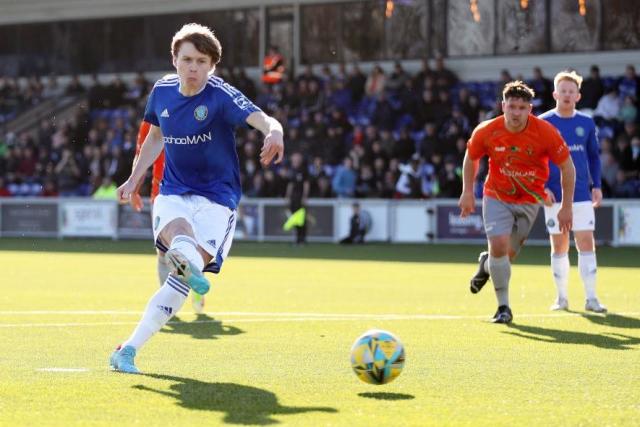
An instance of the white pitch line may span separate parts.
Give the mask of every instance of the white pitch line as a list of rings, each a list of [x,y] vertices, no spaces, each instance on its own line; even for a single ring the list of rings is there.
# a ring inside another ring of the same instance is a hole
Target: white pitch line
[[[87,368],[57,368],[54,367],[50,368],[42,368],[36,369],[36,371],[45,372],[54,372],[69,373],[83,372],[87,372],[91,371]]]
[[[326,321],[362,321],[427,320],[488,320],[490,316],[482,315],[467,316],[449,315],[363,315],[322,315],[316,314],[315,316],[309,317],[302,316],[298,317],[276,317],[250,318],[197,320],[191,321],[171,321],[167,324],[185,324],[230,323],[255,323],[278,322],[303,322]],[[111,321],[109,322],[78,322],[56,323],[26,323],[0,324],[0,328],[24,328],[47,327],[70,327],[136,325],[138,321]],[[572,317],[580,317],[581,313],[549,313],[547,314],[519,314],[517,318],[549,318]],[[619,315],[632,316],[639,316],[640,312],[627,312],[623,313],[616,313]]]

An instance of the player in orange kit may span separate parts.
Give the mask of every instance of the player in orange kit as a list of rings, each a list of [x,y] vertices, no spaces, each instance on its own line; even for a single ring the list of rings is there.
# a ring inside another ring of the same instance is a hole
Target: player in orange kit
[[[164,171],[164,150],[153,163],[152,174],[152,184],[150,198],[152,204],[159,193]],[[157,270],[160,287],[163,285],[170,271],[168,264],[166,263],[164,253],[157,248]],[[137,161],[141,148],[149,132],[151,125],[143,120],[138,131],[135,156],[133,162],[134,165]],[[196,313],[202,313],[204,308],[205,296],[192,291],[192,304],[193,308]],[[133,209],[139,212],[142,210],[143,202],[139,192],[132,194],[129,202]]]
[[[483,222],[488,241],[489,252],[481,254],[478,272],[471,280],[471,293],[477,293],[491,276],[498,301],[498,309],[493,319],[493,323],[511,323],[513,316],[509,303],[508,289],[511,272],[511,260],[515,257],[528,236],[541,204],[551,202],[547,199],[544,187],[549,174],[548,160],[559,166],[562,183],[562,204],[557,216],[560,230],[569,231],[572,223],[572,206],[575,178],[575,171],[567,145],[553,125],[531,114],[534,91],[518,80],[506,85],[503,91],[502,107],[504,114],[477,126],[468,142],[463,165],[463,191],[459,201],[462,218],[475,211],[475,201],[473,186],[480,158],[487,155],[489,159],[489,172],[484,186],[483,209]]]

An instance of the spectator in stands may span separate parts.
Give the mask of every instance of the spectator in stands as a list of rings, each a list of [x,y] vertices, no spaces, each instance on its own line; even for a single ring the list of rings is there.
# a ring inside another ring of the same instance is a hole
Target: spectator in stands
[[[454,198],[462,192],[461,170],[456,161],[455,157],[449,154],[445,159],[444,166],[438,175],[439,197]]]
[[[107,104],[108,108],[115,109],[122,107],[126,104],[125,99],[126,94],[128,90],[126,86],[120,77],[121,76],[115,76],[113,80],[109,85],[106,90],[106,96]]]
[[[498,115],[502,114],[501,109],[501,103],[503,90],[505,85],[510,82],[514,80],[510,73],[507,69],[502,69],[500,73],[498,84],[496,86],[494,99],[500,101],[499,105],[500,109]]]
[[[57,189],[58,187],[60,197],[71,197],[78,196],[78,188],[80,175],[81,173],[78,167],[73,153],[70,148],[65,147],[62,152],[61,160],[56,166],[54,170],[57,178]]]
[[[457,75],[452,71],[445,66],[444,59],[442,55],[438,55],[435,60],[435,65],[433,73],[432,72],[438,90],[447,92],[457,84],[459,79]]]
[[[606,91],[604,96],[601,97],[594,112],[594,119],[600,119],[610,125],[619,115],[621,104],[616,88],[611,88]]]
[[[12,195],[11,194],[8,189],[7,189],[5,180],[3,176],[1,174],[0,177],[0,198],[3,197],[9,197]]]
[[[312,64],[305,65],[302,73],[297,76],[295,80],[298,85],[303,80],[307,85],[313,81],[319,84],[319,85],[323,85],[323,81],[314,71]]]
[[[395,198],[420,198],[422,193],[421,180],[421,158],[417,154],[412,157],[408,163],[404,164],[400,164],[399,169],[401,173],[396,184],[395,189],[396,191]]]
[[[86,89],[85,88],[80,81],[78,76],[77,75],[73,75],[70,82],[66,87],[64,92],[66,96],[67,95],[73,96],[78,95],[85,93]]]
[[[640,99],[640,77],[636,73],[635,67],[631,64],[626,66],[624,76],[618,81],[617,86],[618,91],[621,98],[628,96],[630,96],[634,99]]]
[[[378,197],[381,193],[381,183],[377,181],[370,164],[364,163],[360,168],[355,191],[355,196],[359,198]]]
[[[89,106],[90,110],[96,110],[104,108],[108,105],[108,101],[106,98],[105,88],[100,81],[97,75],[93,74],[92,77],[92,82],[90,86],[88,94]]]
[[[43,89],[42,94],[43,99],[52,99],[60,97],[64,93],[65,89],[59,85],[58,79],[56,75],[49,76],[46,84]]]
[[[637,189],[634,182],[627,179],[626,173],[622,170],[619,170],[616,175],[616,180],[613,187],[613,197],[618,198],[627,198],[638,197]]]
[[[430,68],[428,59],[422,59],[421,63],[421,67],[412,80],[412,85],[414,89],[417,93],[421,93],[424,89],[424,84],[426,77],[433,77],[433,70]]]
[[[351,68],[351,72],[347,81],[347,87],[351,93],[351,97],[354,103],[359,103],[364,95],[367,78],[365,74],[361,70],[358,64],[354,63]]]
[[[624,97],[624,100],[619,112],[618,116],[618,120],[623,123],[630,123],[635,122],[638,116],[637,112],[637,108],[633,97],[628,95]]]
[[[377,64],[372,67],[371,72],[367,78],[365,85],[365,94],[370,98],[376,99],[385,90],[386,78],[385,74],[382,68]]]
[[[355,191],[357,176],[353,168],[353,160],[349,157],[345,157],[341,166],[337,167],[332,182],[333,190],[336,196],[341,198],[344,197],[352,197],[355,195]]]
[[[146,95],[148,94],[150,84],[145,77],[143,73],[139,72],[136,76],[133,82],[124,94],[123,96],[125,103],[133,107],[138,107],[138,105],[142,105]]]
[[[97,200],[116,200],[116,192],[117,188],[110,176],[106,176],[102,178],[100,186],[96,190],[93,194],[93,198]]]
[[[600,71],[598,65],[591,65],[590,74],[583,82],[581,88],[581,98],[577,105],[578,109],[583,110],[583,109],[594,110],[596,109],[600,98],[604,95],[604,84],[600,75]]]
[[[263,69],[262,82],[267,85],[276,85],[282,82],[286,72],[285,61],[284,57],[280,53],[277,46],[271,45],[268,50],[268,52],[263,61]]]
[[[390,96],[395,96],[399,94],[401,90],[404,86],[406,81],[409,80],[410,82],[410,77],[407,73],[402,66],[401,62],[397,61],[394,64],[393,70],[390,74],[387,80],[385,85],[385,89]]]
[[[376,97],[371,116],[371,121],[377,125],[382,130],[393,130],[395,123],[396,114],[392,104],[385,92],[380,92]]]
[[[253,80],[248,77],[244,68],[236,67],[232,71],[232,81],[234,86],[240,91],[249,99],[255,99],[257,94],[256,86]]]
[[[58,193],[53,180],[51,179],[46,179],[44,182],[42,192],[40,196],[45,197],[58,197]]]
[[[407,128],[401,128],[398,133],[398,137],[393,149],[392,153],[393,157],[397,158],[401,162],[407,162],[416,153],[416,149],[415,142],[412,138]]]
[[[537,66],[533,68],[533,78],[530,82],[530,86],[535,92],[535,98],[531,101],[534,108],[534,113],[538,113],[546,111],[554,107],[555,106],[555,102],[553,98],[553,94],[554,88],[552,80],[544,76],[540,67]]]

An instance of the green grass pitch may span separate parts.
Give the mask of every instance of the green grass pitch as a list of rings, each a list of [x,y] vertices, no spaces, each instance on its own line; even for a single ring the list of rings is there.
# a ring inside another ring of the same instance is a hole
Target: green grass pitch
[[[573,254],[570,287],[570,313],[549,312],[555,291],[548,265],[548,247],[526,247],[512,273],[511,302],[515,318],[512,327],[488,323],[496,305],[491,283],[478,295],[469,294],[468,282],[479,247],[468,246],[374,245],[352,247],[324,244],[293,248],[285,244],[237,243],[207,298],[206,314],[195,316],[188,301],[181,313],[143,348],[135,361],[145,375],[133,376],[109,372],[107,360],[112,348],[129,336],[156,286],[155,256],[148,242],[70,241],[0,239],[0,346],[0,426],[67,425],[199,425],[393,426],[634,425],[640,424],[640,249],[599,249],[599,296],[610,309],[609,316],[585,315],[583,294]],[[392,384],[377,387],[360,382],[351,371],[348,352],[355,338],[369,328],[387,329],[403,339],[407,360],[403,374]]]

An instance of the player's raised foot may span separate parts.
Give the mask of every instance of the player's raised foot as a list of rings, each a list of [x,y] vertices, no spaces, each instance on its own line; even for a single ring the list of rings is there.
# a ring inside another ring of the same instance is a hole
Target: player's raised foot
[[[513,319],[513,315],[511,310],[507,305],[499,306],[492,320],[493,323],[503,324],[507,324],[511,323]]]
[[[599,303],[598,299],[594,298],[592,299],[587,299],[585,305],[585,310],[597,313],[607,313],[607,308]]]
[[[205,296],[194,292],[192,295],[192,305],[193,309],[196,314],[200,314],[203,313],[204,309],[205,301]]]
[[[125,373],[135,374],[139,374],[140,372],[136,367],[134,361],[136,354],[135,348],[131,346],[127,346],[123,347],[119,346],[112,354],[110,358],[110,366],[112,370]]]
[[[558,311],[563,310],[568,311],[569,309],[568,300],[565,298],[557,298],[550,308],[550,310],[554,311]]]
[[[477,293],[482,289],[489,279],[490,275],[485,272],[485,264],[488,260],[489,253],[485,251],[480,253],[478,260],[479,264],[478,269],[474,276],[470,279],[470,290],[473,294]]]
[[[189,286],[195,292],[201,295],[206,294],[210,288],[210,284],[202,272],[197,269],[181,252],[176,249],[170,249],[165,255],[165,259],[171,269],[171,273],[181,281]]]

